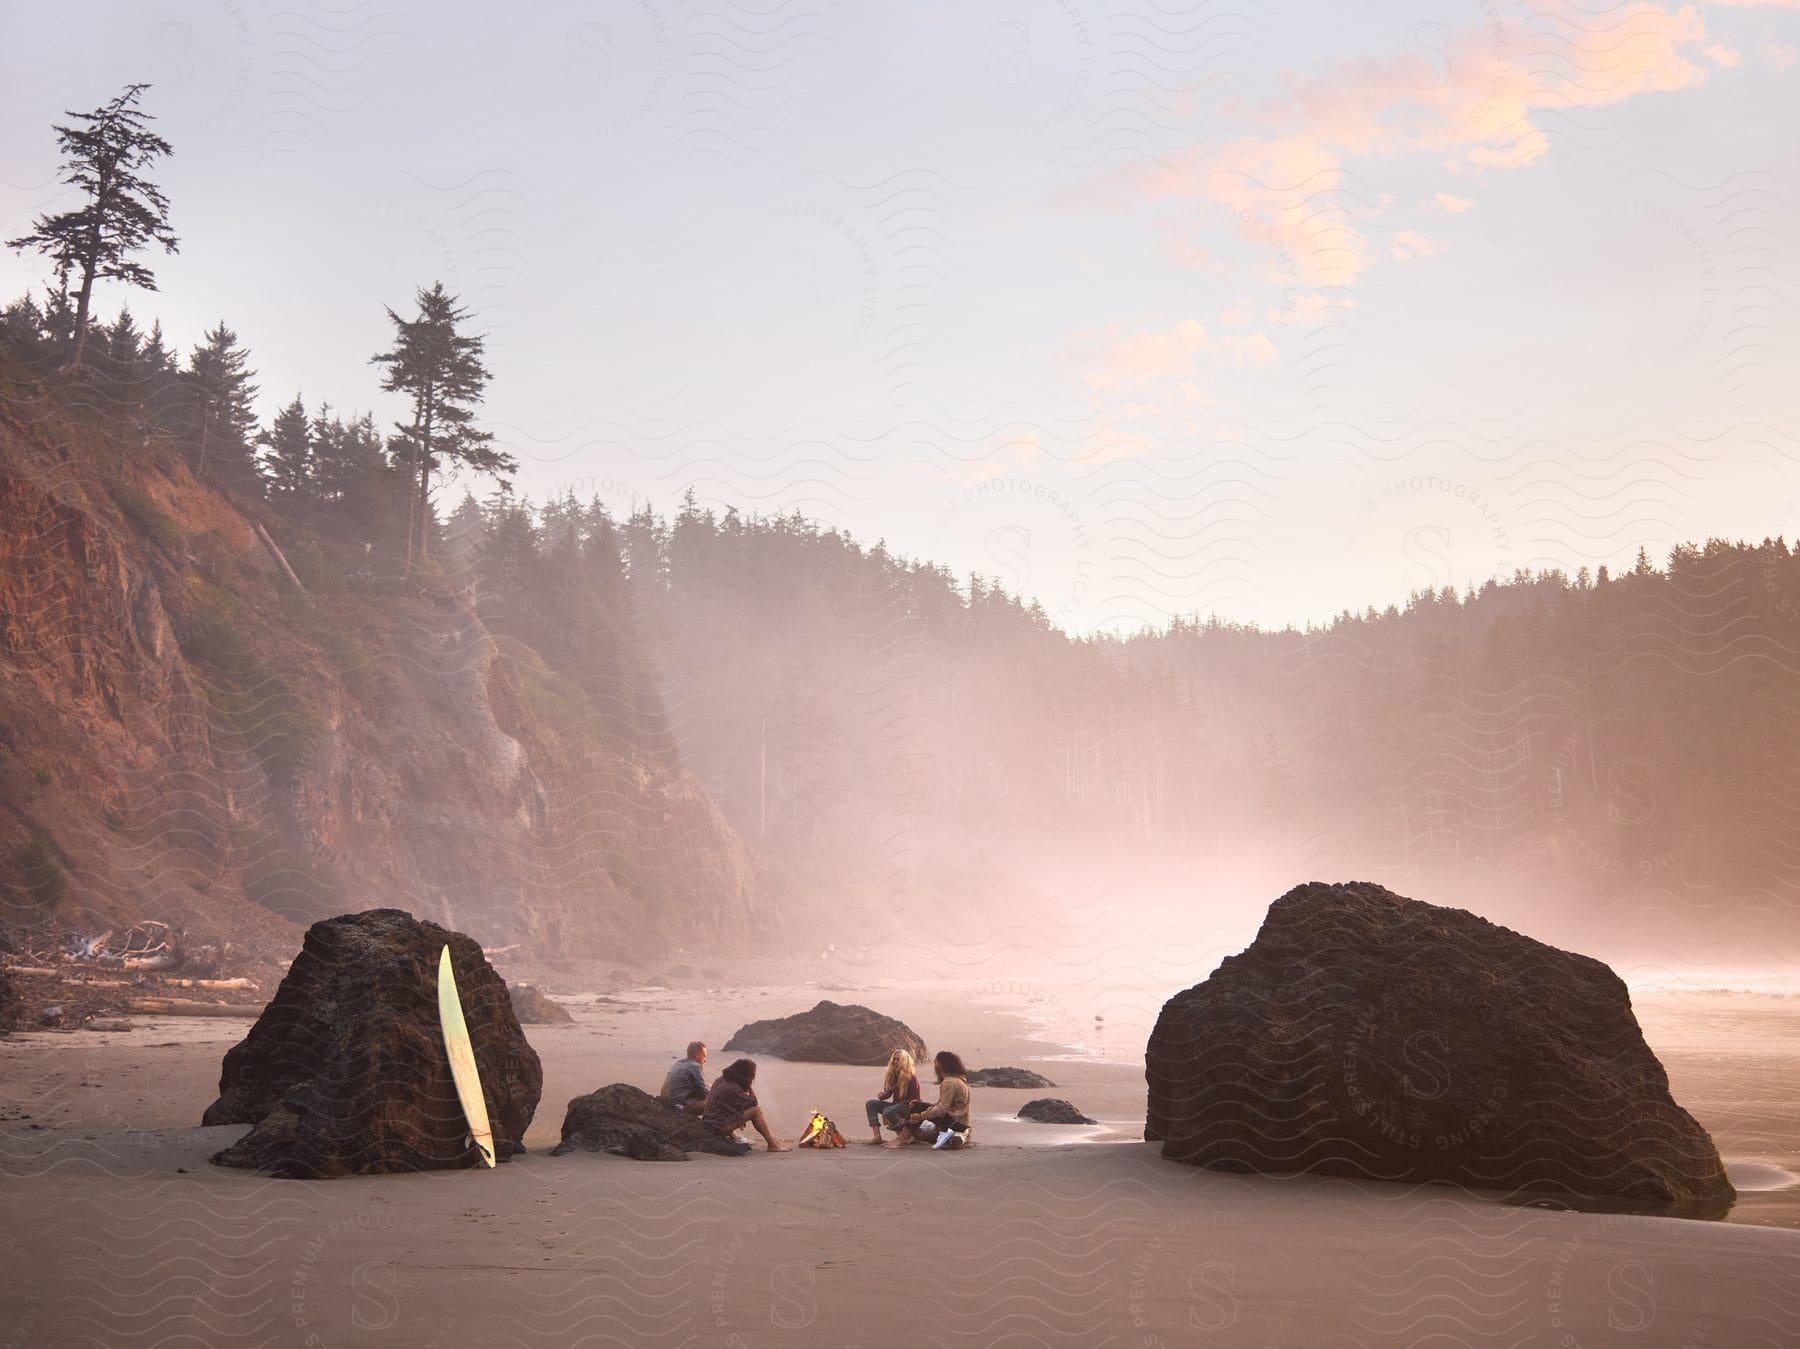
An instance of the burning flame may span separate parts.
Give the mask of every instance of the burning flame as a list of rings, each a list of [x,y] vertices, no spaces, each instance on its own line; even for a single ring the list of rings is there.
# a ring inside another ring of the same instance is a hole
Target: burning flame
[[[844,1146],[842,1136],[824,1113],[816,1110],[812,1114],[807,1127],[798,1141],[800,1146],[821,1147],[837,1147]]]

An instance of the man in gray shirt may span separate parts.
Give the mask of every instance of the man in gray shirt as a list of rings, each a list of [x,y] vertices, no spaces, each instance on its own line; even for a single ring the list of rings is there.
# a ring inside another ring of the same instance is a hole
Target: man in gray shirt
[[[660,1094],[662,1098],[676,1108],[694,1116],[700,1116],[704,1111],[709,1090],[701,1069],[707,1058],[707,1045],[697,1041],[687,1045],[687,1057],[674,1063],[668,1071]]]

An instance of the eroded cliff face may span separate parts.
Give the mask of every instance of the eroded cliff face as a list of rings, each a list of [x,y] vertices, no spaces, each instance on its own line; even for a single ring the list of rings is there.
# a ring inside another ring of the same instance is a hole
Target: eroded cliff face
[[[303,924],[349,910],[396,906],[499,945],[517,942],[544,958],[645,959],[668,949],[742,943],[773,934],[778,921],[746,847],[671,753],[621,741],[578,688],[517,638],[496,639],[481,619],[473,590],[442,579],[404,584],[307,564],[319,542],[195,480],[174,457],[107,442],[117,428],[13,400],[0,409],[0,923],[24,924],[47,916],[95,927],[159,918],[202,940],[293,945]],[[289,582],[255,530],[259,520],[311,584],[303,592]]]

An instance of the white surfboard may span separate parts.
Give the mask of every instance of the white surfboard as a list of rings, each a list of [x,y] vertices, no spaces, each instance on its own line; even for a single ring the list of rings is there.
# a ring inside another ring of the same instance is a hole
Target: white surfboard
[[[438,1003],[444,1043],[456,1090],[470,1129],[470,1135],[486,1166],[493,1167],[496,1163],[491,1129],[477,1067],[453,973],[450,949],[447,944],[441,952],[438,981]]]

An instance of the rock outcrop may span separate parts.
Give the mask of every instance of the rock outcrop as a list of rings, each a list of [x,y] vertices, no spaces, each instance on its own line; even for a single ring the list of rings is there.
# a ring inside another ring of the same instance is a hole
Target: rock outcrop
[[[1099,1122],[1082,1113],[1069,1102],[1058,1098],[1041,1098],[1026,1103],[1017,1113],[1017,1118],[1039,1123],[1092,1125]]]
[[[736,1157],[750,1150],[747,1144],[736,1142],[700,1120],[673,1109],[663,1100],[631,1084],[615,1083],[569,1101],[564,1117],[561,1140],[551,1155],[561,1155],[578,1150],[610,1152],[640,1160],[685,1161],[689,1151]]]
[[[540,1061],[519,1028],[506,987],[472,939],[394,909],[377,909],[315,923],[273,999],[245,1038],[225,1055],[218,1099],[204,1112],[203,1125],[251,1124],[248,1134],[212,1158],[216,1164],[266,1170],[281,1177],[318,1179],[357,1174],[467,1167],[478,1163],[444,1049],[436,995],[440,952],[448,944],[500,1162],[519,1152],[542,1090]]]
[[[1602,962],[1547,946],[1469,913],[1402,898],[1373,883],[1309,883],[1277,899],[1250,947],[1165,1004],[1147,1047],[1148,1115],[1144,1134],[1170,1159],[1229,1171],[1312,1172],[1408,1182],[1448,1182],[1481,1189],[1568,1193],[1671,1205],[1726,1203],[1734,1195],[1710,1136],[1670,1095],[1666,1073],[1644,1041],[1623,982]]]
[[[574,1018],[567,1009],[534,986],[521,984],[510,984],[508,990],[515,1015],[521,1024],[571,1024]]]
[[[975,1070],[968,1075],[967,1081],[970,1086],[1031,1090],[1052,1089],[1058,1085],[1035,1072],[1015,1067],[1000,1067]]]
[[[862,1006],[821,1001],[809,1011],[786,1017],[753,1022],[737,1030],[723,1048],[748,1054],[767,1054],[793,1061],[880,1066],[886,1065],[895,1049],[907,1049],[920,1065],[922,1078],[927,1060],[925,1041],[901,1022]]]

